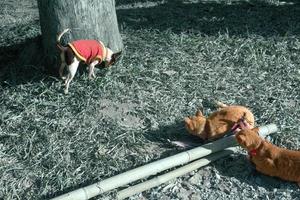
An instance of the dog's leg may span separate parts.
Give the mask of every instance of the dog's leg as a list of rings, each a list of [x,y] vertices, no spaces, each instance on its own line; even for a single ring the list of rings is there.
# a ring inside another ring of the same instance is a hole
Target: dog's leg
[[[95,69],[94,71],[96,65],[100,62],[96,60],[92,62],[89,66],[89,79],[92,79],[96,77],[95,73]]]
[[[68,73],[64,83],[65,89],[64,88],[64,93],[67,94],[68,93],[69,83],[69,82],[71,75],[69,71],[69,67],[71,66],[67,66],[68,70]]]
[[[66,65],[65,56],[64,57],[64,53],[63,51],[60,55],[61,59],[61,64],[59,70],[59,75],[61,79],[65,80],[67,78],[63,76],[63,72]]]
[[[66,65],[66,63],[62,62],[59,69],[59,75],[61,79],[65,80],[66,78],[67,77],[63,76],[63,72]]]
[[[65,82],[65,88],[64,93],[67,94],[68,92],[69,87],[70,83],[74,77],[77,71],[79,64],[80,61],[78,59],[74,58],[73,64],[72,62],[68,67],[68,76]]]
[[[64,86],[66,86],[70,78],[70,73],[68,72],[67,76],[64,82]],[[68,68],[69,70],[69,66],[67,66]]]

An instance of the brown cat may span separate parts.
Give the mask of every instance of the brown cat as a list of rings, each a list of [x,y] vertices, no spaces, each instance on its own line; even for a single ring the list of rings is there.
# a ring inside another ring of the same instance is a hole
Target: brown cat
[[[254,127],[254,116],[251,111],[247,108],[243,106],[228,106],[222,103],[218,102],[219,110],[214,112],[207,117],[203,116],[202,111],[197,111],[195,116],[187,117],[184,120],[187,131],[191,134],[199,137],[204,140],[208,140],[215,139],[221,137],[230,131],[237,122],[243,117],[250,125],[250,126]]]
[[[300,151],[295,151],[282,148],[276,146],[268,142],[262,138],[258,134],[258,128],[249,129],[247,128],[243,129],[242,125],[242,130],[236,134],[236,139],[239,144],[245,149],[249,152],[250,159],[256,166],[256,170],[266,175],[278,177],[284,180],[297,182],[300,188]]]

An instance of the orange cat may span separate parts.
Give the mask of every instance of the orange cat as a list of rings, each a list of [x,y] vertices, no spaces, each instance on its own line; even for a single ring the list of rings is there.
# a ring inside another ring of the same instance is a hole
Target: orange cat
[[[248,108],[241,106],[228,106],[222,103],[218,102],[217,101],[217,105],[221,108],[219,110],[211,114],[210,116],[206,117],[200,112],[202,111],[197,111],[195,116],[188,117],[184,119],[186,130],[191,134],[199,137],[205,140],[215,139],[221,137],[230,131],[237,122],[243,117],[250,125],[250,126],[254,127],[254,117],[252,113]]]
[[[297,182],[300,188],[300,151],[294,151],[278,147],[268,142],[262,138],[258,134],[258,128],[248,129],[247,128],[242,130],[236,134],[236,139],[239,144],[245,149],[249,152],[250,159],[256,166],[256,170],[266,175],[278,177],[284,180]]]

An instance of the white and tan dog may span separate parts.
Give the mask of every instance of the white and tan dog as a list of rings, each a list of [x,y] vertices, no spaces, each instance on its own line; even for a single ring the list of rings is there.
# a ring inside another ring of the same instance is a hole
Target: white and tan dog
[[[65,89],[64,91],[66,95],[68,92],[70,83],[74,77],[77,71],[80,62],[83,62],[88,65],[89,75],[90,79],[97,77],[95,75],[94,69],[96,65],[103,63],[105,67],[113,65],[117,60],[121,54],[121,51],[117,53],[113,53],[113,51],[105,46],[101,41],[93,40],[78,40],[68,43],[67,46],[63,46],[60,41],[63,35],[71,29],[66,29],[60,33],[57,37],[57,46],[61,52],[60,55],[61,59],[61,63],[59,71],[59,74],[62,79],[65,79]],[[68,72],[67,77],[63,77],[63,73],[65,66],[67,66]]]

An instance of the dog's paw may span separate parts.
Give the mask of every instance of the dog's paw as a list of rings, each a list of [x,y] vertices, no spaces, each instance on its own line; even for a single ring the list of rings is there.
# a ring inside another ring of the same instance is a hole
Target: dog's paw
[[[96,76],[93,72],[93,74],[89,75],[89,79],[92,80],[96,78]]]
[[[65,76],[61,76],[59,77],[63,80],[66,80],[67,77]]]

